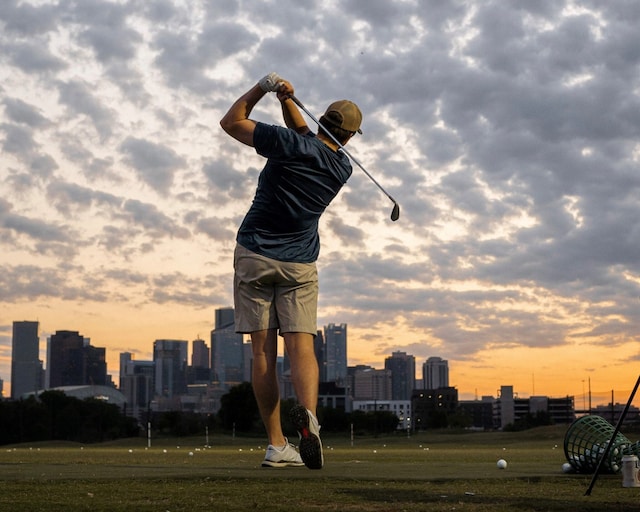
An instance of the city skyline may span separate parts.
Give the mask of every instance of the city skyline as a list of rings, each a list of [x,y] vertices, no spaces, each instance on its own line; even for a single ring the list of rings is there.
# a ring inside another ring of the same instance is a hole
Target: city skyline
[[[317,116],[336,98],[355,101],[363,113],[362,131],[349,142],[348,149],[401,205],[398,222],[390,221],[391,202],[358,168],[320,221],[318,326],[338,322],[349,325],[349,363],[380,367],[385,356],[397,351],[413,354],[419,362],[435,354],[450,362],[450,382],[458,384],[461,398],[494,394],[507,382],[523,395],[584,395],[585,389],[631,391],[640,364],[640,93],[640,57],[637,51],[638,7],[632,2],[469,2],[362,1],[249,5],[245,0],[183,2],[4,0],[0,12],[0,373],[9,387],[12,320],[39,320],[43,336],[64,329],[78,330],[108,350],[108,366],[116,369],[118,352],[146,355],[155,339],[194,339],[209,332],[214,310],[232,303],[234,237],[253,197],[263,158],[225,135],[218,123],[233,101],[272,70],[291,81],[300,100]],[[255,120],[282,125],[279,101],[270,93],[253,110]]]
[[[396,357],[413,359],[412,365],[415,372],[414,380],[416,389],[421,389],[425,384],[423,380],[423,372],[428,365],[446,369],[445,376],[439,375],[441,387],[451,386],[457,389],[461,400],[479,400],[484,396],[498,397],[500,389],[506,385],[514,388],[515,396],[522,398],[533,396],[547,396],[552,397],[575,396],[576,410],[586,410],[590,400],[593,406],[609,403],[625,403],[631,390],[624,388],[612,388],[593,390],[589,378],[582,381],[582,392],[571,393],[567,392],[553,393],[544,392],[532,393],[522,392],[509,383],[503,382],[497,389],[489,393],[467,392],[459,392],[466,387],[456,382],[449,382],[450,367],[448,361],[436,355],[429,356],[424,361],[418,360],[413,355],[398,351],[385,355],[383,360],[373,364],[351,363],[348,358],[349,342],[346,338],[347,364],[350,369],[359,366],[368,366],[376,370],[385,370],[388,361]],[[107,364],[107,373],[113,383],[119,386],[121,377],[120,372],[123,356],[136,363],[153,361],[156,343],[178,342],[184,344],[184,359],[190,367],[193,354],[193,342],[200,342],[211,352],[211,340],[203,340],[200,335],[192,339],[182,338],[171,339],[161,338],[151,341],[149,352],[137,352],[134,358],[131,352],[123,352],[116,355],[110,353],[106,348],[98,347],[91,343],[92,338],[79,333],[81,338],[92,350],[104,350],[107,361],[117,359],[117,363]],[[50,373],[47,357],[49,335],[43,341],[39,335],[39,349],[44,377]],[[329,323],[318,332],[324,335],[327,331],[337,333],[339,337],[347,332],[348,325]],[[226,318],[228,325],[229,317],[227,313],[231,308],[222,308],[216,311],[215,319],[211,326],[211,335],[216,331],[216,322]],[[0,372],[0,378],[4,384],[4,395],[6,399],[12,394],[7,392],[7,386],[11,381],[11,372],[6,377]],[[78,330],[56,330],[53,334],[59,333],[75,335]],[[640,405],[640,397],[636,396],[632,404]],[[243,340],[244,345],[250,341],[247,335]],[[31,322],[38,323],[34,321],[22,320],[15,323]]]

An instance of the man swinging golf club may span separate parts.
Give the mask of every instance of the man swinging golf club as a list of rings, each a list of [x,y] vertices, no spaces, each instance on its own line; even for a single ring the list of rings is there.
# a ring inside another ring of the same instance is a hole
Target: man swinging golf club
[[[320,246],[318,231],[319,218],[352,174],[349,158],[338,149],[360,130],[362,115],[356,104],[346,100],[336,101],[328,107],[320,122],[333,137],[320,128],[317,135],[311,132],[292,98],[295,90],[291,84],[272,72],[238,98],[221,120],[221,127],[236,140],[255,148],[256,152],[267,159],[259,178],[254,199],[239,229],[234,257],[234,297],[236,332],[250,333],[253,355],[252,385],[269,443],[262,465],[267,467],[298,466],[303,464],[312,469],[321,469],[324,462],[316,410],[318,399],[319,372],[313,344],[317,329],[318,278],[316,264]],[[291,377],[298,403],[291,411],[291,419],[300,436],[299,454],[283,434],[280,418],[280,399],[276,368],[278,333],[282,336],[291,364]],[[281,105],[286,128],[257,122],[249,118],[253,108],[269,92],[276,92]]]

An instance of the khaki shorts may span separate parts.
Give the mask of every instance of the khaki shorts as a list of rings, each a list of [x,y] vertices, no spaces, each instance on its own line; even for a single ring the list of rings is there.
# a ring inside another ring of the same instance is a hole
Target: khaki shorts
[[[241,333],[247,333],[274,328],[278,328],[280,333],[299,332],[317,334],[318,277],[316,263],[300,263],[282,262],[259,255],[237,244],[234,255],[234,281],[235,331]]]

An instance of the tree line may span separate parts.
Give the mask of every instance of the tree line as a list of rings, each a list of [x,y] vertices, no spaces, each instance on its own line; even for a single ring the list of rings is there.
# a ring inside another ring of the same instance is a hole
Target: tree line
[[[129,437],[139,434],[136,419],[125,416],[118,406],[93,398],[83,400],[68,396],[61,391],[47,390],[38,395],[15,401],[0,401],[0,444],[7,444],[27,442],[56,440],[75,441],[85,443],[100,442],[125,437]]]
[[[243,383],[232,388],[221,399],[221,408],[217,414],[202,414],[182,411],[150,412],[143,425],[136,419],[127,415],[116,405],[94,398],[80,399],[68,396],[60,390],[47,390],[38,395],[14,401],[0,401],[0,445],[42,441],[67,441],[85,443],[95,443],[129,437],[147,436],[147,423],[151,424],[152,436],[166,436],[183,437],[203,434],[206,427],[209,432],[232,433],[240,435],[264,435],[264,430],[250,383]],[[373,435],[390,433],[396,430],[399,420],[394,414],[388,411],[365,412],[357,411],[350,413],[330,408],[319,408],[318,415],[321,420],[323,432],[348,432],[351,428],[356,435]],[[292,400],[284,400],[282,406],[283,425],[286,432],[295,432],[295,428],[288,423],[288,412],[296,403]]]

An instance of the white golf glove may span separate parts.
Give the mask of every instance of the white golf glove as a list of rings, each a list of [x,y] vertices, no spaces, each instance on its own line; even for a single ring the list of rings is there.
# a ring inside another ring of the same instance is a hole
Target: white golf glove
[[[284,80],[274,72],[273,72],[260,79],[259,84],[261,88],[264,92],[277,92],[280,85]]]

